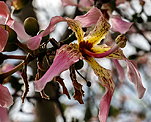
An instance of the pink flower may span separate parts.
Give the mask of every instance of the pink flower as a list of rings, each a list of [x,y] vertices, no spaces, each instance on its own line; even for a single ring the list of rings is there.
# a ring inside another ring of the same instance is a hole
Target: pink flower
[[[128,70],[129,79],[134,83],[136,91],[137,91],[139,98],[141,98],[145,92],[145,88],[143,87],[139,72],[136,65],[127,59],[125,57],[122,51],[119,47],[124,47],[126,43],[126,39],[123,35],[119,35],[115,40],[117,44],[113,46],[108,46],[104,44],[102,45],[97,45],[104,37],[108,32],[110,28],[110,25],[103,16],[104,15],[100,14],[99,18],[95,26],[95,27],[88,35],[84,37],[84,32],[83,32],[81,23],[79,21],[68,18],[65,19],[61,17],[53,17],[49,25],[43,33],[43,34],[35,36],[33,41],[36,40],[41,40],[42,36],[43,36],[48,33],[53,31],[56,23],[59,22],[63,21],[67,22],[67,23],[73,32],[75,32],[78,42],[78,44],[74,43],[75,44],[64,45],[59,49],[58,49],[52,64],[45,74],[39,80],[35,81],[34,82],[35,86],[35,90],[41,92],[39,91],[43,90],[47,82],[50,82],[53,78],[54,77],[60,75],[60,73],[69,68],[69,67],[80,59],[84,59],[90,66],[98,77],[101,84],[105,87],[106,91],[106,92],[103,96],[100,102],[99,110],[99,118],[101,122],[106,122],[109,110],[110,104],[113,94],[115,86],[110,70],[104,68],[97,63],[94,58],[100,58],[107,57],[105,58],[115,59],[116,63],[118,66],[118,70],[120,71],[123,69],[118,65],[116,60],[125,60],[127,64]],[[85,19],[87,25],[92,24],[92,20],[90,22],[88,18]],[[85,17],[89,16],[89,12],[88,12]],[[129,72],[131,68],[135,68]],[[124,79],[122,75],[121,79]],[[94,8],[92,8],[96,10],[98,9]],[[82,18],[81,21],[83,21]]]
[[[5,24],[8,24],[6,25],[11,26],[14,22],[12,18],[11,19],[11,14],[6,4],[2,1],[0,1],[0,15],[5,18]],[[0,41],[1,39],[0,44],[0,51],[1,53],[4,49],[7,42],[8,36],[8,32],[5,30],[0,26]],[[1,22],[0,24],[2,24]]]
[[[0,107],[0,122],[10,122],[7,109],[8,108],[4,108]]]

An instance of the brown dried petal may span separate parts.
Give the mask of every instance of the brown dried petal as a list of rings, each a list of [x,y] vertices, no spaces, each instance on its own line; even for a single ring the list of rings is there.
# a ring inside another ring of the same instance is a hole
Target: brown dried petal
[[[62,78],[60,76],[56,76],[58,77],[55,77],[54,81],[58,81],[62,87],[63,89],[63,94],[67,95],[68,98],[71,99],[67,89],[64,83]]]

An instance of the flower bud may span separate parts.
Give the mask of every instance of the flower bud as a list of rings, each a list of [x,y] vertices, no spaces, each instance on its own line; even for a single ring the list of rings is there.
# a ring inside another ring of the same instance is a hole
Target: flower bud
[[[8,43],[14,43],[17,39],[17,35],[15,31],[8,26],[6,25],[0,25],[4,30],[8,31],[9,35],[7,42]]]
[[[124,48],[126,46],[127,38],[123,35],[119,35],[115,40],[115,41],[118,46],[119,47]]]
[[[12,0],[12,1],[11,5],[15,7],[15,11],[17,11],[21,9],[26,5],[28,4],[29,0]]]
[[[24,22],[24,26],[26,33],[32,36],[36,36],[39,30],[39,25],[36,19],[32,17],[28,17]]]
[[[84,64],[83,60],[79,60],[79,61],[75,63],[75,69],[78,70],[82,68]]]

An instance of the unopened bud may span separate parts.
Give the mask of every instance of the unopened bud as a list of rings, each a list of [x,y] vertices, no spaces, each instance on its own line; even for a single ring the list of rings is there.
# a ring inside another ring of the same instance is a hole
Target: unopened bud
[[[26,33],[32,36],[38,35],[37,34],[39,31],[39,25],[36,19],[32,17],[28,17],[24,22],[24,26]]]
[[[8,31],[9,35],[7,42],[8,43],[14,43],[17,39],[17,35],[15,31],[8,26],[6,25],[0,25],[4,30]]]
[[[123,48],[126,46],[127,38],[123,35],[119,35],[115,40],[115,41],[118,46],[118,47]]]
[[[75,63],[75,69],[78,70],[82,68],[84,64],[83,60],[79,60],[79,61]]]

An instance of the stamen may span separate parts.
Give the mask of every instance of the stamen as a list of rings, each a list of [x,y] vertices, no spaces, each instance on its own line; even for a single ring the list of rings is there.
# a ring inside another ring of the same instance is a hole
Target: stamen
[[[90,87],[91,86],[91,82],[90,81],[86,81],[88,80],[82,76],[79,72],[78,70],[75,71],[87,82],[87,86]]]
[[[99,54],[95,53],[94,53],[84,48],[84,50],[83,48],[84,53],[95,58],[102,58],[108,56],[114,52],[119,48],[118,45],[119,44],[115,44],[111,49],[103,53],[97,53]]]

